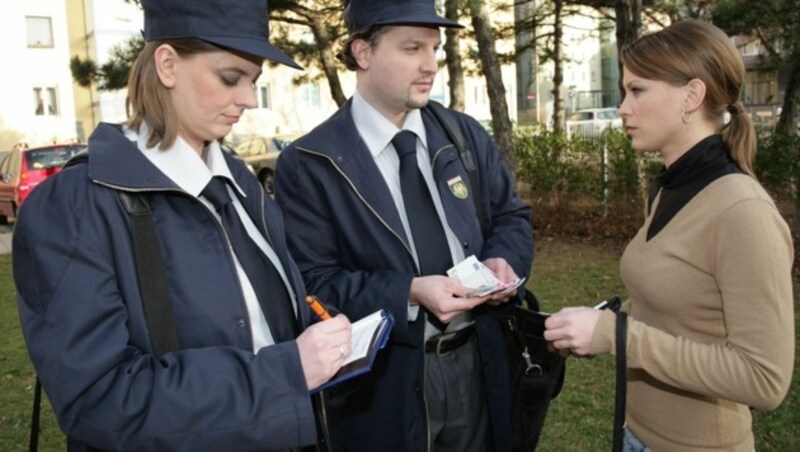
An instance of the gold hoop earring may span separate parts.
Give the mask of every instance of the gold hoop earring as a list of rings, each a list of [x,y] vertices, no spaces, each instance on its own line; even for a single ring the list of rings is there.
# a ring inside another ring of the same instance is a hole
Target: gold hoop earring
[[[684,109],[681,113],[681,119],[684,124],[688,124],[690,123],[692,118],[692,114],[690,113],[687,115]]]

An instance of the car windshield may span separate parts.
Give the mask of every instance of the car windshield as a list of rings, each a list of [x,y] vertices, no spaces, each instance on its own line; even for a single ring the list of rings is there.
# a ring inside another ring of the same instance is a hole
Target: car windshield
[[[27,152],[28,166],[31,169],[45,169],[60,166],[67,162],[71,157],[85,148],[85,145],[76,145],[72,146],[60,146],[31,150]]]
[[[614,119],[619,118],[619,115],[618,110],[614,109],[611,109],[607,110],[601,110],[597,112],[597,115],[598,119]]]

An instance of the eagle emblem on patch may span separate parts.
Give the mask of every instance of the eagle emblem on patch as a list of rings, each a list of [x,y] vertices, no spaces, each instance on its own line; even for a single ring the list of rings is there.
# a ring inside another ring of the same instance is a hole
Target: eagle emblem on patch
[[[462,199],[466,199],[468,196],[468,190],[467,186],[460,176],[457,176],[447,181],[449,187],[451,191],[456,198]]]

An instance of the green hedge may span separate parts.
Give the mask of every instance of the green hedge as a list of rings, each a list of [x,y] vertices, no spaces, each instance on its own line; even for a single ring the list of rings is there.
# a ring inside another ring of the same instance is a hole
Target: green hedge
[[[759,137],[759,145],[755,161],[755,172],[759,180],[776,199],[791,202],[797,199],[797,188],[796,183],[800,182],[800,134],[788,135],[778,133],[762,132]]]
[[[625,133],[618,129],[606,129],[601,135],[592,138],[572,137],[537,128],[521,127],[515,130],[514,146],[518,167],[517,176],[522,188],[523,195],[564,208],[577,204],[591,208],[607,209],[612,208],[641,213],[647,185],[661,165],[653,154],[645,154],[634,151]]]
[[[656,153],[643,153],[633,150],[626,133],[620,129],[607,129],[599,136],[590,138],[572,137],[535,127],[518,127],[513,131],[514,151],[518,166],[517,177],[522,195],[538,202],[546,202],[561,209],[576,206],[598,209],[613,209],[629,214],[640,215],[644,210],[649,183],[662,166],[661,160]],[[795,182],[800,180],[800,135],[788,136],[763,132],[759,138],[759,146],[755,166],[757,177],[773,196],[783,201],[795,201],[797,194]]]

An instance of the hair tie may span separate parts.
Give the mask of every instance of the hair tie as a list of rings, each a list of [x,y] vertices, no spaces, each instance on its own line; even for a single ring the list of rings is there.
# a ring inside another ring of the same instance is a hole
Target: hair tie
[[[732,115],[736,115],[740,113],[741,111],[737,105],[733,103],[727,105],[727,111]]]

